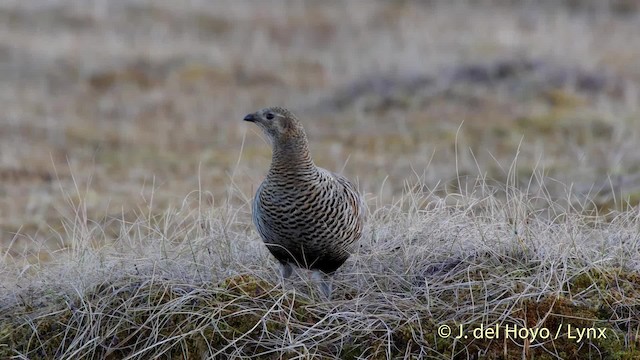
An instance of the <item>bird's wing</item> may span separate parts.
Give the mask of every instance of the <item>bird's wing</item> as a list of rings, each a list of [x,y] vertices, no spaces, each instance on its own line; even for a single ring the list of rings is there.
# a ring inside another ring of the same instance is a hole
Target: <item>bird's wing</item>
[[[366,219],[367,207],[363,197],[362,197],[354,183],[353,183],[343,175],[331,172],[332,177],[344,188],[345,192],[350,203],[355,213],[356,217],[360,219],[361,223],[364,223]]]

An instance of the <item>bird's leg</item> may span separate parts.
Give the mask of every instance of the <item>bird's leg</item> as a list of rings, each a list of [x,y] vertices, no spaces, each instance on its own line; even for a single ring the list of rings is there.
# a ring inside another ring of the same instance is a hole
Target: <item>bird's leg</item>
[[[280,263],[279,270],[281,276],[280,277],[280,285],[283,291],[285,291],[285,279],[287,279],[291,275],[293,270],[291,265],[288,263]]]
[[[331,279],[328,275],[323,273],[318,270],[314,270],[312,274],[312,279],[318,284],[320,292],[322,293],[327,300],[331,300],[332,287],[332,283]]]
[[[282,279],[286,279],[289,278],[292,273],[293,270],[291,265],[288,263],[281,263],[280,266],[280,272]]]

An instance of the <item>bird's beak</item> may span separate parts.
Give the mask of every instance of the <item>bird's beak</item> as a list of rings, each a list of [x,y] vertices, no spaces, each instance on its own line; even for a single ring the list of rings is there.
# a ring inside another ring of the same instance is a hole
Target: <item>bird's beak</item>
[[[252,113],[253,114],[249,114],[244,117],[244,121],[255,122],[256,120],[254,114]]]

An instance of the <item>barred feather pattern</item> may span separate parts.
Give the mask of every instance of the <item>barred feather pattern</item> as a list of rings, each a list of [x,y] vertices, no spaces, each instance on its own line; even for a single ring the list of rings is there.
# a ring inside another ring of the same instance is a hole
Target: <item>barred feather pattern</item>
[[[355,243],[361,237],[366,212],[363,200],[353,183],[343,176],[315,166],[309,154],[306,137],[302,128],[297,127],[299,133],[281,142],[275,141],[271,167],[267,176],[257,190],[253,204],[253,220],[258,232],[270,251],[282,265],[291,264],[304,268],[322,271],[327,274],[335,272],[349,257]]]

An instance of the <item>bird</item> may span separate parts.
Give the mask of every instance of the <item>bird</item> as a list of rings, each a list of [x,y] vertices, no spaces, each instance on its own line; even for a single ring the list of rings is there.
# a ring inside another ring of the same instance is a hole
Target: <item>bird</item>
[[[252,204],[252,219],[257,231],[270,252],[280,264],[280,274],[283,280],[289,277],[293,270],[292,266],[312,270],[312,279],[318,283],[321,294],[330,299],[332,291],[332,276],[345,262],[353,251],[356,243],[362,237],[366,216],[366,204],[355,185],[344,176],[316,166],[311,156],[305,130],[296,116],[286,108],[276,106],[264,108],[245,116],[244,120],[255,124],[263,131],[272,148],[272,157],[270,167],[265,178],[257,189]]]

